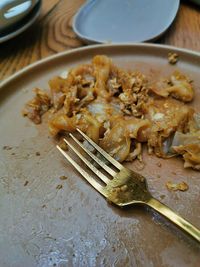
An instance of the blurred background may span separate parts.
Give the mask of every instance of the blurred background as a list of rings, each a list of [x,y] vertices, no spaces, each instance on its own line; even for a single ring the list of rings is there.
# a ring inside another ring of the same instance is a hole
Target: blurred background
[[[86,1],[82,0],[43,0],[41,3],[41,9],[35,22],[24,31],[15,37],[5,42],[0,42],[0,80],[2,80],[24,67],[36,61],[56,53],[83,46],[85,44],[77,37],[72,28],[72,20],[74,15],[77,11]],[[199,2],[199,0],[189,1],[180,1],[180,7],[177,15],[173,23],[164,35],[155,41],[154,43],[171,45],[196,51],[200,51],[200,6],[193,2]]]

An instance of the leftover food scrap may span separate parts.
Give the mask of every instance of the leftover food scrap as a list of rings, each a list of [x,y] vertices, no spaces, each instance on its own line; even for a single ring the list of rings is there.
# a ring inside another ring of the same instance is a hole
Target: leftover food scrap
[[[168,54],[168,62],[173,65],[176,64],[179,58],[179,57],[177,53],[173,53],[171,52],[169,53]]]
[[[61,181],[62,180],[64,180],[68,179],[68,177],[63,175],[64,176],[60,176]]]
[[[186,191],[190,188],[189,187],[185,182],[176,183],[173,183],[169,181],[169,182],[166,183],[166,186],[169,191]]]
[[[152,82],[142,72],[122,69],[114,64],[111,59],[103,55],[97,55],[92,59],[91,63],[79,65],[69,70],[66,77],[54,77],[49,82],[50,91],[45,91],[38,88],[34,89],[35,97],[26,104],[22,114],[37,124],[41,123],[43,114],[48,112],[48,126],[50,134],[54,137],[60,135],[70,132],[75,132],[78,127],[112,156],[120,162],[138,159],[142,162],[142,151],[145,143],[150,154],[154,153],[157,157],[168,158],[174,156],[180,156],[184,161],[184,168],[190,167],[196,170],[200,170],[200,116],[189,103],[194,99],[194,88],[191,80],[184,74],[177,71],[173,73],[168,77]]]
[[[56,190],[57,188],[58,190],[63,188],[64,187],[60,184],[56,186]]]

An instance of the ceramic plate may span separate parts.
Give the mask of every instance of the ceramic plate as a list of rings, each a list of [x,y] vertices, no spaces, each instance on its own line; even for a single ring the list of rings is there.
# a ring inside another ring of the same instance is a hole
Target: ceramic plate
[[[2,43],[18,35],[23,32],[28,28],[35,22],[38,17],[40,13],[42,1],[39,1],[28,15],[21,20],[13,26],[12,27],[12,31],[9,27],[9,29],[4,31],[4,33],[0,34],[0,43]]]
[[[73,29],[78,36],[87,43],[119,43],[142,42],[155,39],[159,37],[169,28],[177,14],[180,2],[179,0],[170,0],[166,1],[154,0],[155,1],[143,0],[139,1],[133,0],[100,0],[102,1],[94,0],[89,0],[80,9],[75,16],[73,22]]]
[[[196,89],[195,98],[192,104],[200,113],[200,81],[199,70],[200,54],[167,46],[149,45],[140,45],[103,45],[86,47],[56,55],[36,63],[28,67],[1,83],[0,100],[0,235],[1,265],[5,267],[16,266],[118,266],[140,266],[191,267],[198,266],[200,259],[200,250],[198,244],[180,231],[165,219],[153,212],[142,207],[135,207],[128,209],[119,209],[111,205],[82,178],[55,148],[55,142],[49,137],[46,122],[37,126],[21,115],[21,111],[26,101],[31,98],[33,87],[47,88],[48,79],[78,64],[89,62],[95,54],[105,54],[112,58],[114,63],[124,68],[141,70],[150,77],[163,77],[168,75],[178,68],[193,80]],[[184,170],[182,160],[178,158],[162,159],[144,154],[145,167],[142,171],[138,162],[130,163],[129,167],[141,173],[147,177],[149,188],[153,195],[195,225],[200,228],[200,207],[199,203],[200,189],[200,173],[189,169]],[[189,190],[185,192],[169,192],[165,185],[167,181],[179,182],[184,181],[189,185]],[[179,54],[180,59],[176,66],[169,65],[167,59],[168,52],[175,52]],[[68,176],[67,180],[59,180],[62,175]],[[62,189],[57,189],[57,185],[62,185]]]

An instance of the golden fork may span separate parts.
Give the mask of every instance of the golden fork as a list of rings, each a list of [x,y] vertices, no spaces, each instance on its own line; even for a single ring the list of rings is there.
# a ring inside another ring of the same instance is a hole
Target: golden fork
[[[167,218],[199,242],[200,242],[200,230],[184,219],[178,215],[173,211],[165,205],[156,199],[152,197],[151,193],[148,190],[146,180],[143,176],[126,168],[114,159],[87,136],[81,130],[77,129],[77,130],[86,141],[105,159],[103,160],[99,157],[95,155],[74,136],[71,133],[70,135],[75,142],[103,169],[110,175],[110,178],[97,168],[96,169],[95,165],[84,156],[71,144],[65,139],[64,140],[67,144],[75,153],[92,171],[97,176],[102,180],[105,185],[105,187],[98,182],[87,172],[80,166],[62,149],[57,145],[57,147],[64,156],[82,175],[93,187],[111,202],[118,206],[122,207],[134,204],[143,204],[149,206]],[[111,164],[119,171],[116,171],[109,166]],[[106,164],[106,162],[110,164]]]

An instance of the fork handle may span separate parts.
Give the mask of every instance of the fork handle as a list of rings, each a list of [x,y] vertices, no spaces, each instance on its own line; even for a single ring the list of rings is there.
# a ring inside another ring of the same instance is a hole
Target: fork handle
[[[181,217],[178,215],[168,207],[156,199],[155,198],[151,198],[147,203],[148,207],[149,206],[164,216],[179,227],[192,237],[199,242],[200,242],[200,230],[198,229],[186,220]]]

